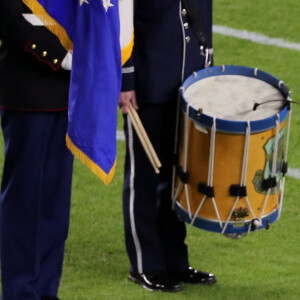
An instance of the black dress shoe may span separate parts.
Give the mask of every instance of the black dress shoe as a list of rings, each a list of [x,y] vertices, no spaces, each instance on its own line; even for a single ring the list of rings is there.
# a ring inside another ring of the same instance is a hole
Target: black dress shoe
[[[213,274],[197,270],[191,267],[186,268],[188,269],[178,270],[173,270],[168,273],[172,276],[172,277],[180,282],[195,284],[213,284],[217,282],[216,278]]]
[[[144,288],[151,291],[175,292],[181,291],[183,289],[182,288],[178,281],[170,276],[166,273],[159,273],[143,274],[139,274],[131,272],[130,271],[129,280],[141,285]]]
[[[41,300],[60,300],[58,297],[54,296],[43,296],[42,295]]]

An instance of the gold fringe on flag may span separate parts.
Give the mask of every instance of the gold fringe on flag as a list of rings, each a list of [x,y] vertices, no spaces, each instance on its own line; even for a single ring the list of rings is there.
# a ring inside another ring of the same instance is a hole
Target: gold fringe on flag
[[[134,35],[132,35],[132,37],[130,41],[121,51],[122,62],[122,66],[124,65],[131,56],[133,48],[134,42]]]
[[[106,173],[97,165],[85,154],[77,147],[74,145],[67,133],[66,138],[66,142],[67,146],[72,153],[85,165],[97,176],[103,181],[105,185],[108,185],[111,181],[114,175],[116,167],[116,160],[108,175],[107,173]]]
[[[22,0],[25,5],[39,18],[41,19],[41,20],[48,29],[58,37],[61,43],[65,48],[67,50],[72,50],[73,48],[73,44],[67,33],[63,27],[55,20],[50,16],[40,3],[36,0]]]

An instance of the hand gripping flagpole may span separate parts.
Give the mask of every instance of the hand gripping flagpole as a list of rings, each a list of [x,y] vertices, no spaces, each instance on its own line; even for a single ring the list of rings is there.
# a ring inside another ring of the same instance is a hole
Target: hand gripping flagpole
[[[140,119],[136,111],[132,106],[130,103],[128,113],[131,120],[133,126],[145,151],[148,158],[155,171],[156,175],[160,173],[159,168],[161,167],[161,163],[149,138]]]

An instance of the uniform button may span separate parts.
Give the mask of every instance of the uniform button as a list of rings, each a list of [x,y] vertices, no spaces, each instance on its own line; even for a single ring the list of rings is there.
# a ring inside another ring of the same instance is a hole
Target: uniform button
[[[182,9],[182,15],[185,16],[187,15],[187,13],[186,9]]]
[[[58,59],[54,59],[53,62],[53,64],[57,64],[58,63]]]
[[[189,28],[189,24],[188,23],[184,23],[183,25],[185,29],[188,29]]]
[[[43,57],[46,57],[47,55],[47,51],[43,51],[42,54]]]
[[[185,40],[186,38],[186,43],[189,43],[191,39],[190,36],[186,36]]]
[[[36,44],[32,44],[31,47],[31,49],[34,49],[32,50],[36,49]]]

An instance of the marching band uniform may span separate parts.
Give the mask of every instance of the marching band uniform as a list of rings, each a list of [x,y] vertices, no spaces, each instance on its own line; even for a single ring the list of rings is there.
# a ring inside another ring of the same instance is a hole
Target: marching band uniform
[[[2,292],[2,300],[45,300],[56,299],[62,270],[64,247],[68,231],[73,157],[65,146],[65,137],[67,130],[67,115],[68,93],[70,72],[62,69],[61,65],[67,62],[67,53],[55,36],[42,25],[40,21],[28,10],[21,0],[0,0],[0,37],[2,41],[0,49],[0,94],[1,122],[5,144],[5,157],[2,181],[0,208],[0,229]]]
[[[131,265],[130,279],[148,289],[167,291],[177,291],[181,289],[180,282],[197,283],[216,283],[215,275],[195,270],[189,266],[187,247],[184,243],[186,232],[184,223],[178,220],[171,207],[172,164],[174,146],[176,107],[178,89],[182,81],[193,72],[204,67],[205,57],[200,54],[200,45],[194,33],[190,27],[187,11],[179,0],[168,0],[146,1],[136,0],[134,17],[135,37],[133,54],[130,60],[123,68],[123,79],[122,92],[135,90],[137,102],[139,107],[138,113],[162,164],[161,173],[156,175],[132,127],[129,117],[125,115],[126,153],[123,198],[123,207],[126,247]],[[195,0],[198,7],[202,14],[204,31],[208,40],[212,40],[212,0]]]

